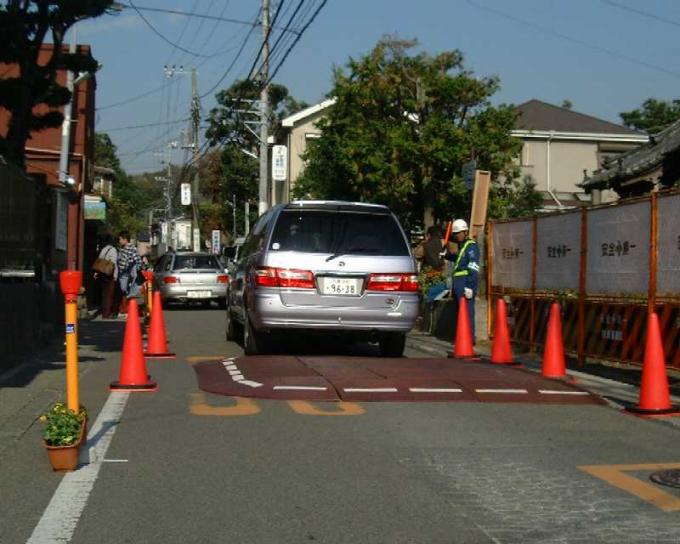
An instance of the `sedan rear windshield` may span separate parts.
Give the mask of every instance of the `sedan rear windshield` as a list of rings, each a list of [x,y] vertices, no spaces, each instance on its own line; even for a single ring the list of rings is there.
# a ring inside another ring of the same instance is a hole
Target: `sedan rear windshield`
[[[388,214],[360,213],[353,212],[286,210],[278,218],[269,247],[272,251],[296,251],[310,253],[318,253],[397,256],[409,256],[409,251],[404,236],[393,216]]]
[[[197,269],[221,269],[221,266],[215,257],[211,255],[176,255],[173,267],[174,270]]]

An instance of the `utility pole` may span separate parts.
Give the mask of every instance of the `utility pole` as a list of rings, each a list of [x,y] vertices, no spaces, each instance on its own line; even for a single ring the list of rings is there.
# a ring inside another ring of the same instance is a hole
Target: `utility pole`
[[[197,72],[195,68],[192,71],[192,104],[191,108],[192,128],[192,155],[195,172],[192,184],[192,215],[193,251],[200,251],[200,231],[198,202],[199,188],[199,171],[198,167],[199,157],[199,146],[200,108],[200,100],[198,95],[197,78]]]
[[[268,43],[270,0],[262,0],[262,19],[263,59],[262,68],[260,74],[260,80],[262,84],[260,99],[261,122],[260,129],[260,170],[259,189],[258,194],[259,198],[258,211],[259,215],[264,214],[268,208],[268,123],[269,115],[268,86],[267,82],[269,75],[269,45]]]

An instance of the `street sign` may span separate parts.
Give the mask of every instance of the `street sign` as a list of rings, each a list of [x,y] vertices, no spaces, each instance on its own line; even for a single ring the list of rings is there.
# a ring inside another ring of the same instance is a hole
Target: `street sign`
[[[276,181],[285,181],[287,177],[287,147],[283,145],[274,145],[272,148],[272,179]]]
[[[200,244],[200,231],[198,228],[194,228],[193,231],[193,252],[197,252],[201,251]]]
[[[477,167],[477,162],[473,160],[466,162],[462,164],[462,176],[463,182],[465,186],[468,190],[472,190],[474,186],[475,178],[475,171]]]
[[[212,236],[211,240],[212,242],[211,246],[211,250],[213,254],[220,254],[221,250],[221,230],[212,230]]]
[[[191,205],[191,183],[181,183],[181,205]]]

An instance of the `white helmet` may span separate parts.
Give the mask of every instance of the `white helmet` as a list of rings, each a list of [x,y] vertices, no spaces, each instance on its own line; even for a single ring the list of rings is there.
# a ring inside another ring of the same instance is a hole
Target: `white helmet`
[[[468,225],[463,219],[455,219],[452,225],[452,233],[456,233],[469,230]]]

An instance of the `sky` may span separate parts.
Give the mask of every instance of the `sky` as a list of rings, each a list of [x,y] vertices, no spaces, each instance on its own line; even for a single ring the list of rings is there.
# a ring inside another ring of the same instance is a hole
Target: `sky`
[[[533,98],[559,105],[568,98],[574,110],[620,124],[619,113],[639,107],[649,97],[668,100],[680,97],[680,38],[680,0],[329,0],[284,61],[274,81],[287,86],[294,98],[313,104],[323,100],[331,88],[333,66],[344,66],[349,58],[367,54],[384,34],[419,40],[418,50],[432,54],[457,48],[463,53],[466,66],[480,76],[498,75],[501,87],[492,102],[519,104]],[[246,76],[260,48],[261,30],[257,26],[247,39],[250,25],[184,16],[191,13],[253,22],[262,0],[132,0],[140,12],[164,39],[150,29],[135,10],[127,7],[121,13],[79,23],[75,31],[79,43],[88,43],[102,67],[97,74],[97,132],[107,132],[116,144],[124,168],[131,173],[158,170],[168,155],[173,164],[182,162],[188,152],[181,149],[182,131],[188,130],[188,119],[191,96],[191,68],[196,68],[204,118],[215,104],[214,92]],[[297,0],[272,0],[272,15],[282,1],[278,24],[282,28],[298,4]],[[322,0],[307,0],[299,13],[306,21]],[[293,38],[282,41],[272,59],[276,66]],[[183,14],[158,13],[144,8],[162,8]],[[169,141],[181,142],[179,148],[168,151]],[[176,67],[168,77],[163,66]],[[274,30],[272,45],[280,35]],[[140,100],[129,99],[150,92]]]

